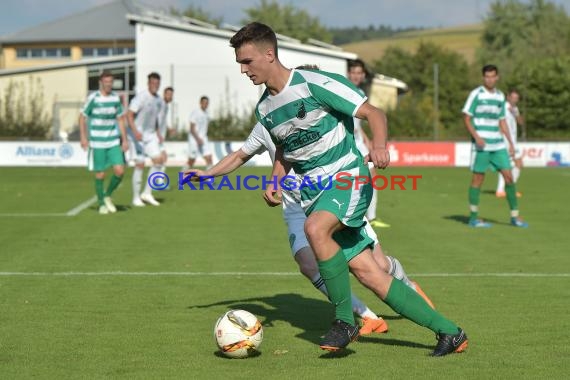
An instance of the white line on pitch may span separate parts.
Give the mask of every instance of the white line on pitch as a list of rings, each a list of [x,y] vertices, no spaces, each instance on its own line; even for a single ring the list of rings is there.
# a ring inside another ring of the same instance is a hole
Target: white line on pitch
[[[56,276],[60,277],[85,276],[153,276],[157,277],[180,276],[201,276],[205,277],[210,276],[300,276],[299,272],[134,272],[112,271],[110,272],[0,272],[0,276]],[[410,274],[410,277],[523,277],[527,278],[532,277],[538,278],[559,277],[570,277],[570,273],[420,273],[416,274]]]
[[[75,216],[79,214],[80,212],[89,207],[93,204],[97,202],[97,198],[98,197],[94,196],[93,197],[82,203],[76,207],[72,209],[65,214],[68,216]]]

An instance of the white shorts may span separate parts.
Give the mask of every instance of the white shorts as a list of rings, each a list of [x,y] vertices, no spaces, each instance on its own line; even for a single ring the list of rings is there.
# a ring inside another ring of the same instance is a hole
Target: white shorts
[[[306,218],[306,216],[300,204],[296,203],[283,202],[283,217],[287,225],[287,232],[292,256],[296,255],[298,251],[305,247],[309,247],[310,245],[304,232],[304,225]],[[374,241],[374,245],[379,244],[378,237],[368,221],[365,218],[366,222],[365,229],[368,236]]]
[[[190,136],[188,143],[188,159],[196,159],[199,155],[202,157],[212,155],[210,148],[210,144],[207,137],[202,137],[203,142],[204,142],[202,146],[199,146],[193,136]]]
[[[155,133],[154,135],[143,136],[143,140],[141,141],[136,140],[129,136],[128,140],[129,142],[129,153],[130,159],[135,161],[137,163],[145,163],[145,157],[148,157],[152,159],[160,157],[162,149],[161,149],[158,137]]]

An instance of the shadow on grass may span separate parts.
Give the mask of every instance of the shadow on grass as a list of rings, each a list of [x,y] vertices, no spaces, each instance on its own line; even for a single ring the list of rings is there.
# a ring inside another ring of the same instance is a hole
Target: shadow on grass
[[[459,222],[459,223],[464,224],[467,228],[468,226],[469,220],[469,216],[463,215],[447,215],[449,216],[444,216],[443,219]],[[500,222],[496,220],[492,219],[483,218],[484,221],[492,224],[503,225],[511,225],[508,223],[504,222]]]
[[[221,301],[208,304],[196,305],[192,305],[188,307],[189,309],[198,308],[208,308],[220,306],[225,306],[231,309],[241,309],[249,311],[258,317],[264,328],[272,328],[275,321],[283,321],[302,331],[295,336],[315,344],[319,344],[321,336],[329,329],[334,318],[334,310],[332,306],[329,302],[312,298],[307,298],[301,295],[292,293],[288,293],[265,297]],[[342,352],[324,354],[322,358],[345,356],[350,355],[350,350],[342,350]],[[398,315],[382,316],[386,320],[398,320],[404,318]],[[374,338],[369,341],[377,341]]]
[[[264,297],[245,299],[229,300],[200,305],[192,305],[188,308],[207,308],[219,306],[225,306],[231,309],[241,309],[249,311],[258,317],[264,328],[268,328],[273,327],[275,321],[284,321],[303,331],[296,336],[315,344],[318,344],[322,334],[327,331],[333,318],[333,309],[331,304],[325,301],[310,298],[306,298],[301,295],[291,293],[289,294],[279,294],[269,297]]]
[[[373,343],[391,346],[399,346],[416,348],[427,349],[433,349],[436,345],[427,345],[419,343],[391,338],[387,339],[379,335],[373,336],[363,336],[359,337],[358,342],[361,343]]]

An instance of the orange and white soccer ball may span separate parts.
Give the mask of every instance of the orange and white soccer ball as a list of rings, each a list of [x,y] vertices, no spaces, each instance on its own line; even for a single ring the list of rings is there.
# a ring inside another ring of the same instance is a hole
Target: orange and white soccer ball
[[[243,358],[251,356],[257,353],[257,351],[263,340],[263,331],[262,326],[256,316],[245,310],[230,310],[220,317],[215,324],[214,334],[217,345],[224,355],[233,358]]]

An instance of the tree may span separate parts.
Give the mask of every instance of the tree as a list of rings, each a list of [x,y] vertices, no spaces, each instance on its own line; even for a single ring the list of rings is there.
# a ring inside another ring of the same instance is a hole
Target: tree
[[[480,65],[493,62],[498,65],[502,74],[508,76],[515,68],[533,57],[544,57],[565,55],[570,53],[570,19],[562,7],[542,0],[532,0],[529,4],[514,0],[497,1],[491,5],[490,11],[484,22],[485,26],[481,46],[477,54]]]
[[[533,0],[529,3],[513,0],[493,2],[490,12],[485,21],[485,27],[481,47],[478,53],[479,65],[493,63],[498,65],[502,79],[500,86],[505,89],[509,87],[516,87],[521,94],[523,99],[521,107],[527,121],[529,137],[551,138],[566,135],[570,131],[568,106],[569,97],[568,90],[570,83],[568,76],[570,69],[570,18],[562,7],[542,0]]]
[[[439,107],[438,130],[439,138],[457,138],[465,135],[461,117],[461,110],[466,97],[473,86],[467,61],[459,54],[445,49],[433,43],[421,42],[415,53],[410,53],[398,48],[388,48],[382,60],[374,62],[374,71],[403,80],[410,89],[410,93],[403,96],[401,103],[396,110],[391,111],[392,116],[400,123],[413,121],[416,125],[410,126],[401,126],[402,130],[416,137],[433,137],[433,119],[435,111],[433,107],[434,85],[434,64],[438,63],[439,71]],[[401,113],[410,113],[415,115],[402,116]],[[395,128],[390,129],[395,130],[401,127]]]
[[[306,11],[301,9],[297,9],[291,5],[281,5],[276,1],[261,0],[260,4],[254,7],[243,10],[247,15],[247,19],[241,20],[245,24],[255,21],[261,22],[270,26],[277,33],[299,39],[305,43],[310,37],[325,42],[332,42],[332,35],[320,22],[317,17],[313,17]]]

